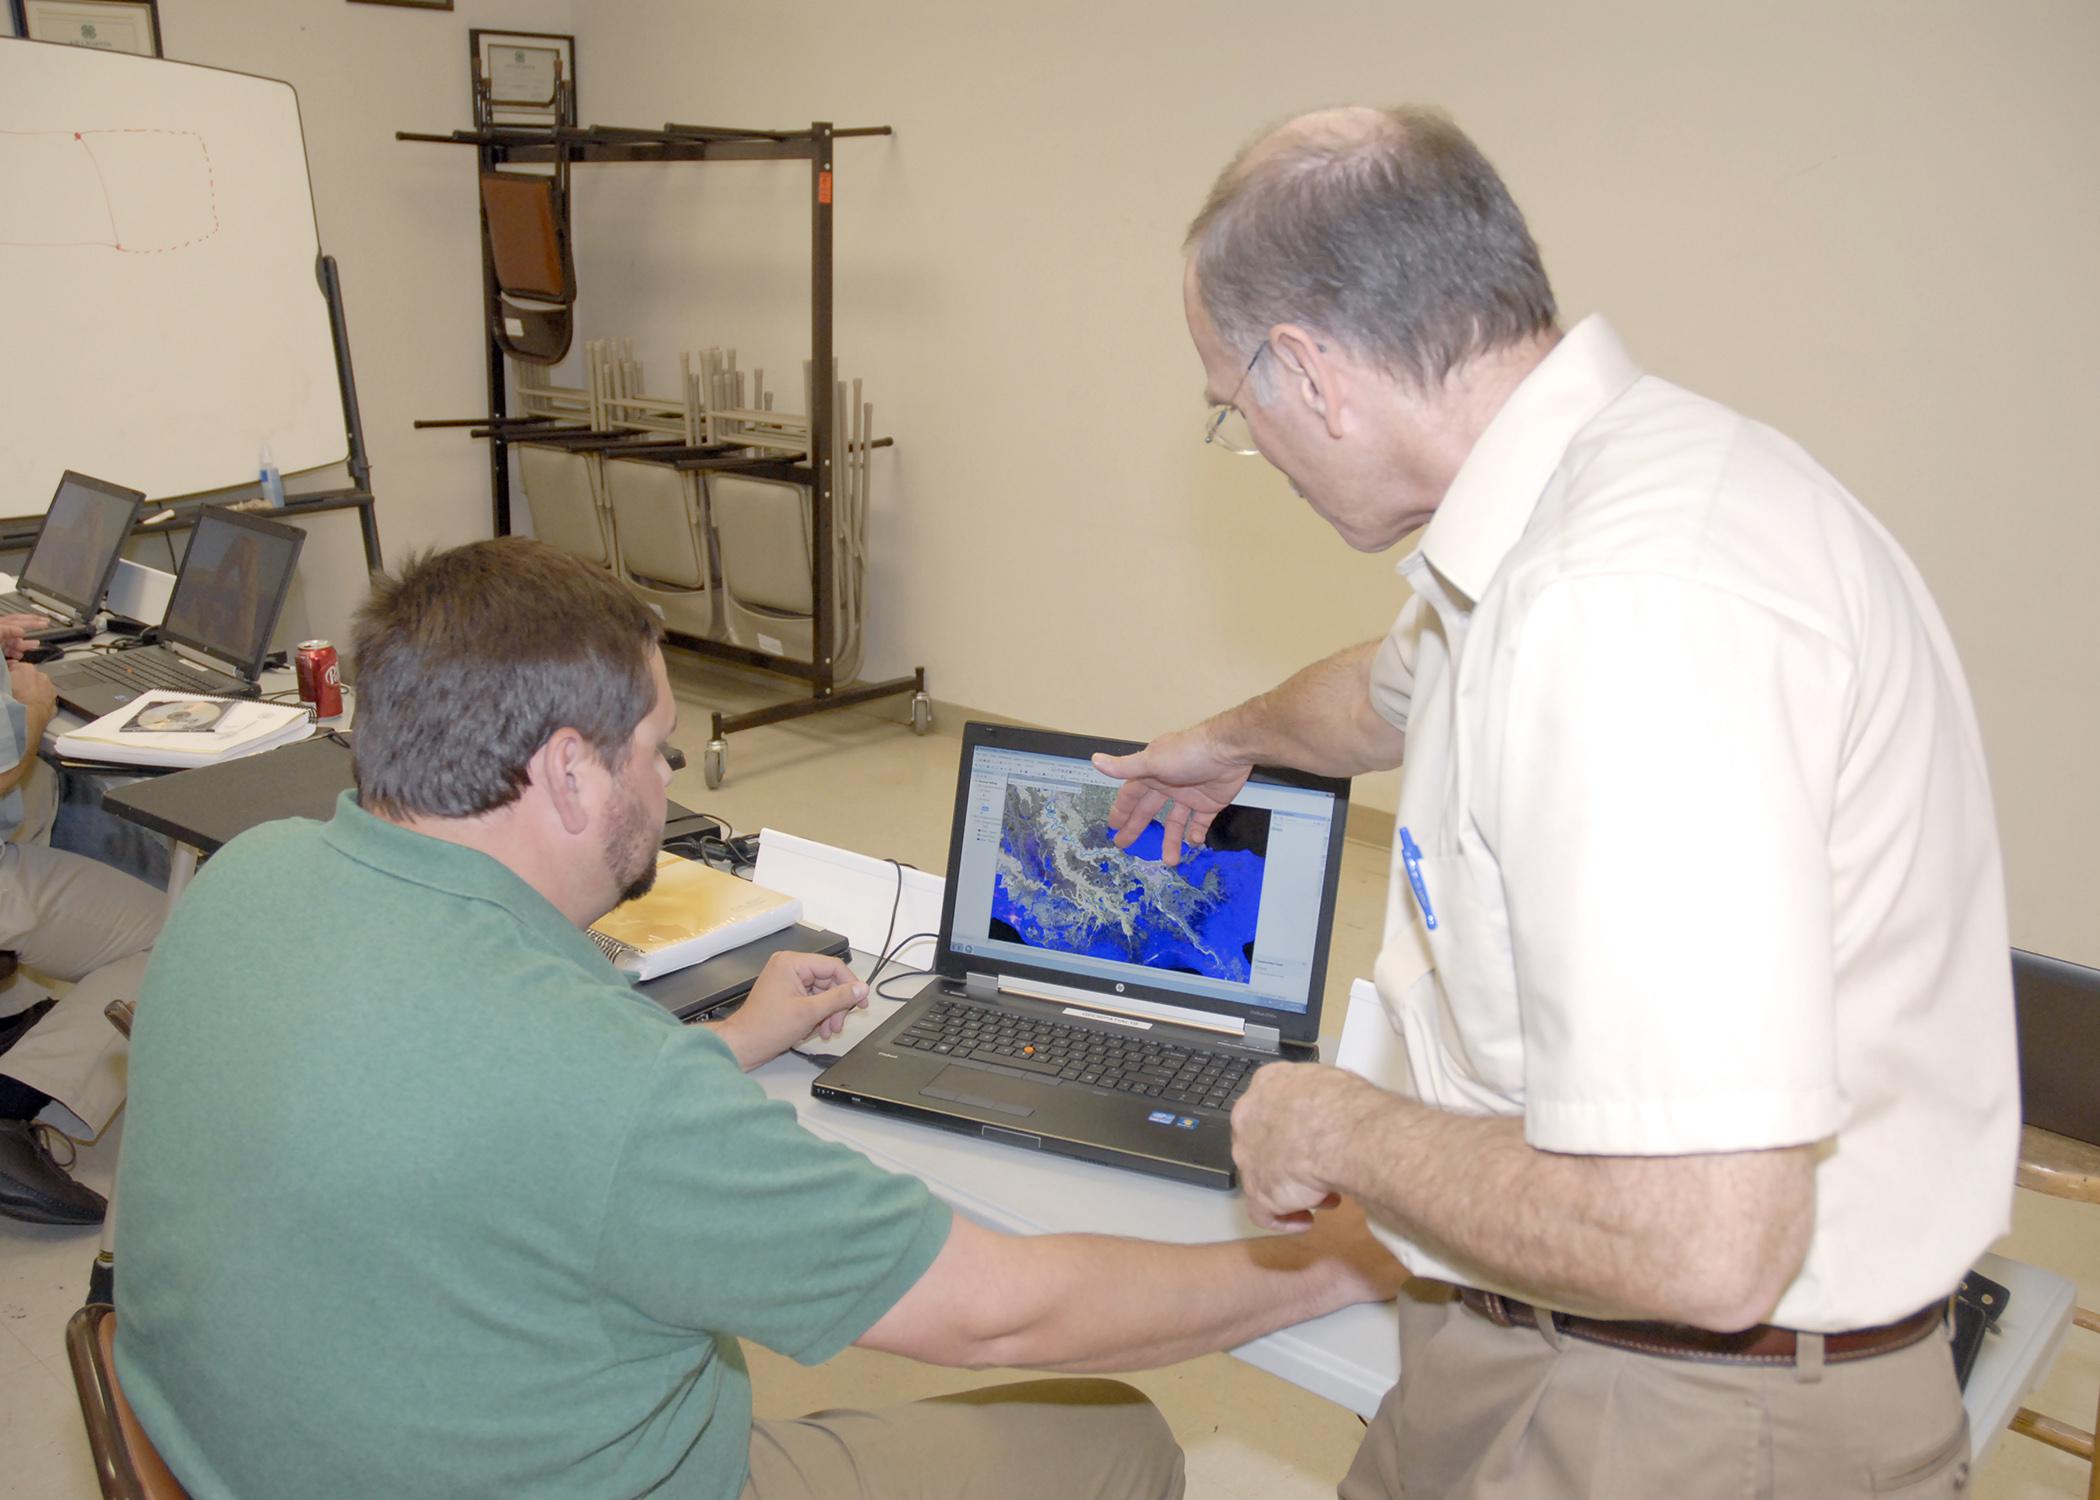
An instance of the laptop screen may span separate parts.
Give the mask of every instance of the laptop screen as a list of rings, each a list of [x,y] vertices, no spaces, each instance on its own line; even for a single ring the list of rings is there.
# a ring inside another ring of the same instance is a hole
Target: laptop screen
[[[84,616],[99,608],[118,556],[128,536],[143,498],[143,494],[69,471],[61,479],[20,577],[20,586],[62,601]]]
[[[1161,863],[1162,828],[1153,822],[1127,851],[1115,849],[1107,817],[1120,783],[1092,768],[1090,752],[1125,753],[1136,745],[973,724],[966,735],[949,869],[942,972],[1015,975],[1237,1015],[1306,1017],[1323,983],[1347,803],[1347,782],[1281,772],[1259,772],[1215,822],[1205,845],[1189,847],[1176,867]]]
[[[161,638],[225,661],[252,679],[259,673],[295,570],[304,535],[300,528],[217,507],[201,508],[160,628]]]

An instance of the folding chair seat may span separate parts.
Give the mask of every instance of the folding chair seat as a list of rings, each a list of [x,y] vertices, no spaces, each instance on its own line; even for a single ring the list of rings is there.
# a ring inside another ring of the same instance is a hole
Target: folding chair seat
[[[666,627],[701,639],[723,638],[715,557],[709,526],[708,492],[701,474],[643,460],[606,457],[602,470],[618,543],[620,573],[642,597],[662,610]]]
[[[710,483],[711,509],[720,545],[725,615],[733,639],[768,653],[808,661],[814,636],[813,527],[809,491],[801,485],[720,473]],[[846,681],[858,673],[861,657],[860,619],[848,599],[859,597],[842,567],[834,627],[834,680]]]
[[[547,444],[515,443],[520,475],[535,536],[598,567],[611,569],[613,555],[608,521],[597,496],[590,456]]]

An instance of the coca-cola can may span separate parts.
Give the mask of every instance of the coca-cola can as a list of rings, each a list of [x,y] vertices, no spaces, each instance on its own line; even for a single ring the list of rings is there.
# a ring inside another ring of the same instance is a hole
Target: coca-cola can
[[[339,717],[343,710],[338,654],[332,644],[324,639],[300,643],[296,649],[295,668],[300,699],[313,707],[317,720]]]

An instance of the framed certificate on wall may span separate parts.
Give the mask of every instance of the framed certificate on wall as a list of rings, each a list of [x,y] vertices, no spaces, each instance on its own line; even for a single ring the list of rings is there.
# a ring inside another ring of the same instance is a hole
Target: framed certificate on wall
[[[11,0],[18,35],[31,39],[150,57],[162,56],[156,0]]]
[[[564,34],[503,31],[476,28],[470,31],[472,78],[477,95],[485,90],[490,123],[550,126],[576,124],[575,38]]]

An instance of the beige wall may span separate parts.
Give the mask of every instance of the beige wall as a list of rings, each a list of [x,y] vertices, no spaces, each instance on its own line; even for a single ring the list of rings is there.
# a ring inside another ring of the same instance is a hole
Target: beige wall
[[[2084,0],[1952,4],[1920,0],[1777,0],[1761,7],[1330,0],[1289,11],[1247,3],[770,0],[767,4],[462,0],[450,15],[322,0],[160,0],[170,56],[287,77],[301,89],[324,246],[342,260],[387,548],[457,541],[487,529],[482,452],[457,433],[413,433],[412,418],[480,410],[477,256],[469,153],[393,142],[392,130],[465,124],[465,30],[472,24],[577,32],[584,117],[607,123],[892,124],[898,136],[839,145],[839,350],[900,445],[878,463],[868,673],[926,664],[937,696],[1022,719],[1142,736],[1259,689],[1319,653],[1381,631],[1400,599],[1388,558],[1352,555],[1259,464],[1200,450],[1201,379],[1180,325],[1178,236],[1219,165],[1265,122],[1326,101],[1443,103],[1497,159],[1531,218],[1569,318],[1606,310],[1649,366],[1783,427],[1820,455],[1900,535],[1934,584],[1969,666],[1995,767],[2018,942],[2100,964],[2100,672],[2096,672],[2100,354],[2100,95],[2090,85],[2100,14]],[[797,401],[806,327],[803,185],[788,167],[591,168],[577,177],[584,333],[632,335],[662,387],[679,349],[730,342]],[[1369,778],[1359,797],[1390,807],[1392,779]]]
[[[936,695],[1029,720],[1142,736],[1259,689],[1316,655],[1383,630],[1400,597],[1388,558],[1352,555],[1259,464],[1200,450],[1201,378],[1180,324],[1178,236],[1219,165],[1264,122],[1322,102],[1419,100],[1447,105],[1500,164],[1532,220],[1569,319],[1605,310],[1649,366],[1781,426],[1817,452],[1900,536],[1934,584],[1968,663],[1995,766],[2018,941],[2100,964],[2100,671],[2096,671],[2100,356],[2100,94],[2090,85],[2100,14],[2082,0],[2012,5],[1794,0],[1756,7],[1322,2],[1299,7],[1064,0],[1026,7],[901,0],[878,6],[782,0],[752,7],[637,0],[579,9],[586,114],[623,123],[892,124],[897,136],[838,145],[839,350],[900,445],[878,471],[869,672],[926,663]],[[589,331],[632,335],[663,384],[677,350],[717,341],[782,374],[805,348],[803,187],[787,167],[603,168],[580,181],[580,267]],[[1390,807],[1392,782],[1374,777],[1358,794]]]

